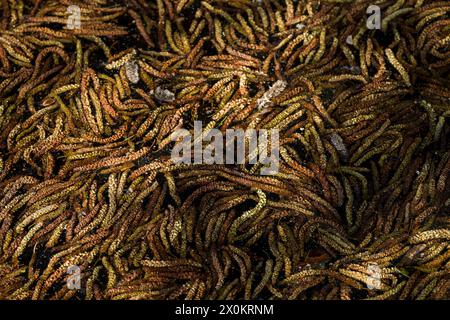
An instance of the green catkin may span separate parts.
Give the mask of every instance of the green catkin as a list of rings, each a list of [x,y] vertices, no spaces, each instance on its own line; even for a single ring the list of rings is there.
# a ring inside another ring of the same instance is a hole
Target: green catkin
[[[304,300],[327,299],[449,299],[450,236],[448,212],[450,197],[447,186],[450,178],[449,101],[448,77],[450,48],[449,7],[445,1],[400,0],[375,3],[381,10],[380,31],[371,28],[365,1],[334,0],[220,1],[205,0],[95,1],[81,7],[80,27],[64,1],[49,0],[30,7],[20,0],[3,1],[0,34],[0,299],[64,300],[177,299],[287,299]],[[195,154],[209,146],[203,139],[210,131],[223,143],[223,156],[241,146],[226,141],[231,129],[263,134],[263,130],[276,130],[279,139],[266,146],[245,136],[244,163],[191,163]],[[276,144],[272,157],[276,170],[264,176],[262,154]],[[81,272],[81,290],[71,290],[66,284],[75,274],[67,274],[70,266]],[[172,157],[177,148],[184,157],[181,163]]]

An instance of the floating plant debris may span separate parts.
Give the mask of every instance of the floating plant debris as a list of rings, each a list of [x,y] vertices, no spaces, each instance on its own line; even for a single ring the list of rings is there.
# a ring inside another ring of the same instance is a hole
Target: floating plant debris
[[[0,299],[446,299],[450,299],[450,3],[446,1],[232,0],[116,0],[67,1],[63,0],[1,0],[0,6]],[[202,121],[204,133],[215,128],[225,133],[227,129],[279,130],[279,173],[260,175],[261,163],[231,164],[174,164],[171,158],[172,134],[176,129],[193,133],[195,121]]]

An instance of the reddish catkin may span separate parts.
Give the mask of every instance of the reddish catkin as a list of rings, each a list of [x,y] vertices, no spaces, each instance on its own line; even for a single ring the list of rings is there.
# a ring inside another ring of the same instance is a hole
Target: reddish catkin
[[[382,12],[378,32],[377,7],[368,8],[367,1],[264,0],[260,1],[162,0],[69,2],[65,0],[36,1],[31,7],[18,0],[2,1],[0,50],[0,299],[302,299],[449,299],[450,223],[446,214],[450,205],[449,71],[450,39],[449,5],[444,1],[376,1]],[[73,288],[79,275],[81,289]]]

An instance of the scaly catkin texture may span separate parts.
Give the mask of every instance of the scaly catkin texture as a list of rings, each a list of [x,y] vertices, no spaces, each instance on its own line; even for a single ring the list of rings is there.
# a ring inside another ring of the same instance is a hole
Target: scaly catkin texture
[[[0,4],[0,299],[441,299],[450,299],[450,4],[445,1],[376,1],[383,17],[380,30],[367,28],[367,9],[373,1],[281,0],[140,0],[124,1],[8,0]],[[259,175],[260,165],[176,164],[171,160],[172,133],[179,128],[194,132],[194,121],[202,121],[204,129],[279,129],[280,153],[279,173],[267,176]],[[72,290],[66,286],[71,265],[81,269],[81,289]],[[80,25],[68,26],[71,5],[79,8]]]

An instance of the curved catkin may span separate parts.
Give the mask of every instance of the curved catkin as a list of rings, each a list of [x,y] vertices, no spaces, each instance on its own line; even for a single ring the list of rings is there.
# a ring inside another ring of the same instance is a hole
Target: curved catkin
[[[183,0],[95,1],[70,4],[65,0],[8,0],[0,5],[0,299],[241,299],[245,300],[304,299],[450,299],[450,227],[448,215],[450,204],[450,116],[448,76],[450,48],[449,5],[444,1],[389,1],[305,0],[249,1]],[[79,271],[81,276],[80,288],[73,287]],[[380,8],[381,20],[377,21],[375,4]]]
[[[28,243],[33,236],[43,225],[43,223],[41,222],[39,223],[38,223],[29,230],[28,233],[25,234],[22,240],[21,240],[17,249],[14,253],[13,258],[13,260],[17,262],[17,260],[19,257],[24,251]]]
[[[407,72],[400,62],[398,61],[393,52],[391,49],[386,49],[386,55],[388,60],[395,68],[400,74],[402,77],[407,86],[411,86],[410,78]]]

